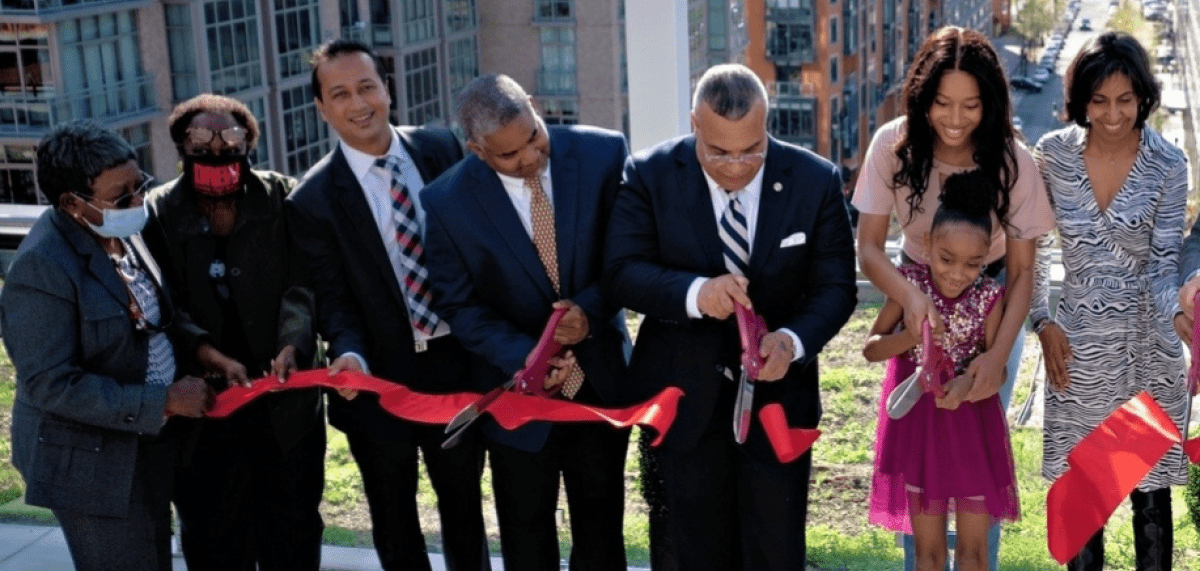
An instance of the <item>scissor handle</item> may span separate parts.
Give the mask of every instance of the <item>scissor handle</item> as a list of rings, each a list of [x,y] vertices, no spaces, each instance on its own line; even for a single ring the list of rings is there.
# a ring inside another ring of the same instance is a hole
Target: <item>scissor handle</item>
[[[742,348],[741,363],[745,371],[750,379],[757,379],[760,372],[764,365],[764,361],[760,355],[760,350],[762,339],[768,332],[767,326],[764,319],[749,308],[745,307],[739,303],[735,303],[735,314],[738,325]]]
[[[517,380],[516,389],[522,393],[537,396],[547,397],[552,396],[558,392],[561,386],[557,386],[550,390],[544,389],[544,382],[551,367],[549,360],[554,357],[558,357],[565,353],[565,347],[554,339],[554,334],[557,326],[569,309],[561,306],[552,312],[537,344],[526,360],[526,365],[514,375]]]

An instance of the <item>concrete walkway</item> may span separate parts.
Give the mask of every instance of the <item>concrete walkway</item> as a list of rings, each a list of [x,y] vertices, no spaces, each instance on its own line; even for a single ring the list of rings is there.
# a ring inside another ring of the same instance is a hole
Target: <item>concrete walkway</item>
[[[57,527],[7,524],[0,524],[0,571],[69,571],[74,569],[61,528]],[[338,547],[325,545],[322,550],[322,570],[335,571],[382,571],[374,549]],[[432,571],[447,571],[442,556],[436,553],[430,555]],[[175,555],[173,568],[177,571],[186,571],[187,567],[181,555]],[[492,557],[491,564],[493,571],[503,571],[504,567],[500,557]],[[628,571],[650,571],[646,568],[630,567]]]

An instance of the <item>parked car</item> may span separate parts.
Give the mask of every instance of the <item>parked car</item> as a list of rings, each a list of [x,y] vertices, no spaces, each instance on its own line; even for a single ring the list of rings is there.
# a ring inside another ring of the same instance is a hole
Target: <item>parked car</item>
[[[1082,18],[1079,28],[1080,31],[1091,31],[1092,29],[1091,22],[1089,18]]]
[[[1041,67],[1034,71],[1034,73],[1029,77],[1034,81],[1044,84],[1045,82],[1049,80],[1051,74],[1050,70],[1044,67]]]
[[[1018,116],[1014,115],[1012,121],[1012,125],[1015,131],[1023,133],[1023,120]]]
[[[1044,85],[1025,76],[1015,76],[1010,79],[1010,86],[1014,89],[1023,90],[1033,92],[1041,92]]]

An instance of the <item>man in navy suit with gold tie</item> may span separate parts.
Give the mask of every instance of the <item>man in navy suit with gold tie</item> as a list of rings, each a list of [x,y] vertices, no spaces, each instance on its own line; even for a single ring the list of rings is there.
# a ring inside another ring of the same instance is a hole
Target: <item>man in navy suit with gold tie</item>
[[[802,571],[805,567],[805,525],[811,452],[786,465],[776,458],[757,419],[743,445],[734,440],[733,421],[741,345],[733,315],[735,303],[750,306],[765,319],[769,330],[759,349],[766,362],[754,386],[754,418],[764,404],[781,403],[792,427],[816,427],[820,413],[816,355],[848,319],[856,303],[854,246],[837,168],[811,152],[769,137],[766,130],[767,94],[760,80],[744,65],[724,65],[711,68],[697,84],[692,113],[693,134],[673,139],[633,156],[626,165],[621,192],[613,211],[606,247],[605,286],[616,304],[645,315],[631,361],[630,383],[647,396],[670,384],[684,390],[675,422],[655,455],[663,475],[669,514],[668,526],[678,570]]]
[[[574,355],[557,360],[545,386],[561,386],[563,396],[588,404],[623,405],[626,336],[622,311],[601,295],[602,248],[609,214],[619,186],[627,146],[621,133],[586,127],[546,127],[522,88],[506,75],[478,77],[459,94],[459,120],[473,153],[426,187],[420,195],[427,212],[426,235],[430,275],[438,315],[449,322],[455,338],[489,364],[479,377],[489,386],[500,386],[522,368],[555,307],[569,308],[556,331],[556,340],[570,347]],[[602,424],[535,424],[509,432],[489,420],[482,425],[489,452],[505,568],[523,571],[558,571],[560,560],[555,518],[560,475],[565,483],[572,535],[571,570],[625,571],[623,532],[624,459],[630,432]]]

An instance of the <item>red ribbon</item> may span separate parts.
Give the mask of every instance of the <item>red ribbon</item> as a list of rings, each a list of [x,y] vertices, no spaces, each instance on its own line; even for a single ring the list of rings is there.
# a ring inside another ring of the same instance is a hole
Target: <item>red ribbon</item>
[[[346,371],[330,376],[327,369],[294,372],[285,383],[280,384],[274,375],[254,380],[249,388],[233,386],[218,395],[214,406],[206,415],[211,418],[223,418],[263,394],[280,390],[322,387],[372,392],[379,395],[380,405],[392,415],[409,421],[427,424],[446,424],[463,408],[477,400],[480,395],[473,393],[428,394],[413,391],[405,386],[353,371]],[[674,420],[682,390],[676,387],[668,387],[646,402],[623,408],[611,409],[591,406],[571,401],[504,392],[487,410],[503,428],[513,430],[534,421],[564,422],[606,422],[615,427],[622,428],[637,425],[652,428],[658,433],[652,444],[657,446]]]
[[[793,461],[808,450],[821,434],[820,429],[789,428],[783,407],[776,402],[765,406],[760,410],[759,417],[771,445],[781,463],[788,463]]]
[[[1191,363],[1188,374],[1188,395],[1195,396],[1200,388],[1200,354],[1200,291],[1198,291],[1194,298],[1194,307],[1193,324],[1190,349],[1191,349]]]
[[[1050,553],[1060,564],[1064,564],[1075,556],[1092,536],[1103,526],[1116,508],[1169,450],[1182,439],[1172,420],[1147,392],[1144,391],[1118,409],[1079,443],[1067,456],[1068,469],[1051,487],[1047,496],[1047,534]]]

